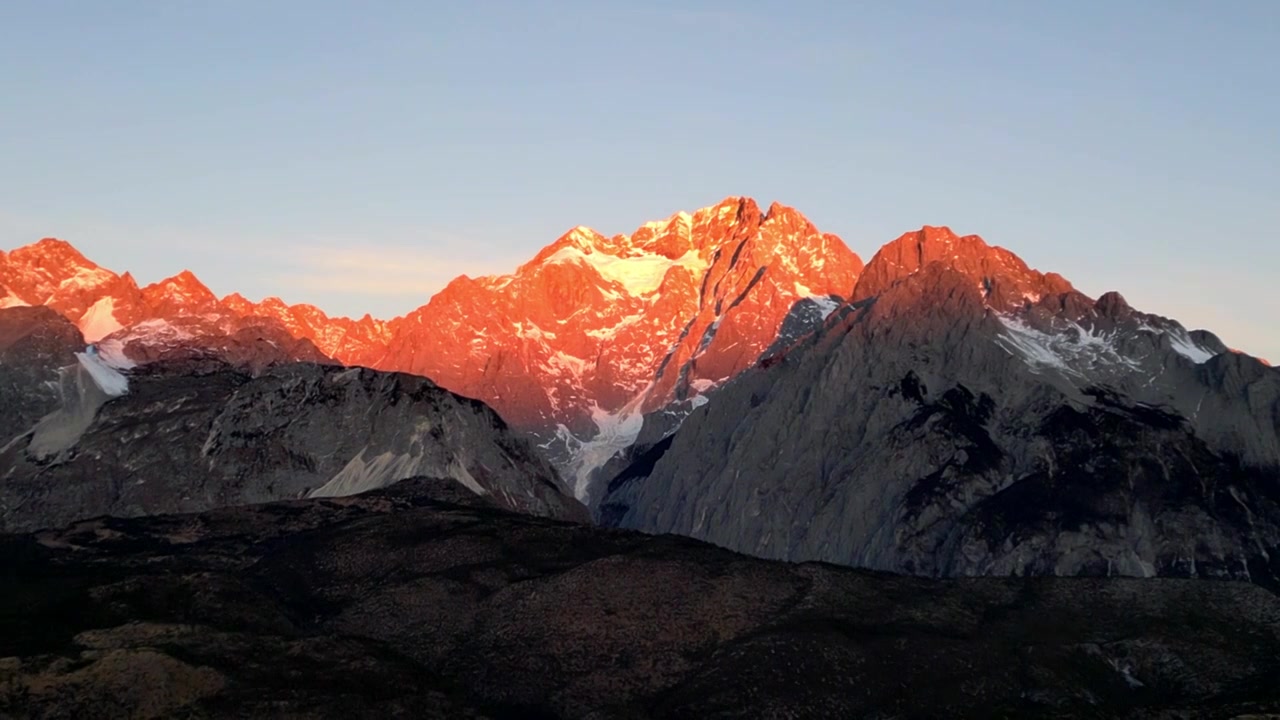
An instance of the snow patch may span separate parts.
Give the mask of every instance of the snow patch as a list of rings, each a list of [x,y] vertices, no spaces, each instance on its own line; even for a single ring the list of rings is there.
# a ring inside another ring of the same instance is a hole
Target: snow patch
[[[91,346],[85,353],[74,353],[81,366],[87,371],[94,382],[106,395],[113,397],[124,396],[128,391],[128,379],[115,369],[109,366],[99,358],[96,350]]]
[[[816,304],[824,322],[828,317],[840,307],[840,302],[829,296],[819,296],[815,295],[808,298]]]
[[[1188,334],[1180,330],[1169,333],[1171,346],[1173,350],[1197,364],[1202,364],[1215,357],[1214,353],[1195,344]]]
[[[606,340],[613,339],[619,331],[628,326],[636,324],[642,320],[643,316],[639,314],[633,314],[622,318],[618,323],[611,327],[597,329],[587,330],[586,333],[590,337],[601,340]]]
[[[1070,372],[1070,368],[1065,361],[1053,348],[1053,336],[1034,329],[1016,319],[1000,316],[999,320],[1004,326],[1006,332],[997,337],[997,342],[1008,351],[1022,355],[1032,366],[1047,366]]]
[[[520,321],[512,323],[518,337],[540,341],[547,339],[555,340],[556,334],[542,330],[539,326],[532,322],[527,323]]]
[[[138,365],[124,353],[124,344],[120,339],[110,338],[97,343],[99,359],[109,367],[119,370],[126,370],[134,368]]]
[[[659,254],[643,253],[628,257],[619,257],[600,252],[587,253],[578,247],[566,246],[547,258],[546,263],[580,262],[592,266],[604,279],[621,284],[628,293],[634,296],[651,293],[659,287],[668,270],[673,266],[687,267],[696,277],[707,268],[707,263],[695,249],[674,260]]]
[[[109,296],[104,296],[94,303],[79,320],[78,325],[86,342],[94,343],[124,327],[116,318],[114,312],[114,299]]]
[[[568,467],[569,474],[572,479],[574,496],[586,504],[590,494],[590,486],[593,472],[604,465],[618,453],[634,444],[643,425],[643,415],[639,409],[639,401],[646,393],[641,393],[638,398],[616,413],[608,413],[595,404],[591,409],[592,420],[597,425],[597,433],[590,441],[577,441],[562,424],[558,427],[557,434],[570,449],[576,447]]]
[[[115,278],[112,273],[101,268],[80,268],[72,275],[61,282],[58,287],[58,291],[89,288],[96,287],[106,283]]]
[[[29,304],[20,298],[10,290],[4,298],[0,298],[0,309],[15,307],[22,307],[29,306]]]
[[[588,360],[569,355],[561,351],[558,351],[549,358],[547,364],[549,368],[565,373],[571,374],[579,377],[585,373],[589,364]]]
[[[1029,326],[1017,318],[1001,315],[996,315],[1006,331],[997,336],[996,342],[1008,352],[1022,356],[1032,368],[1047,367],[1084,378],[1084,371],[1102,366],[1137,369],[1141,366],[1137,361],[1120,353],[1112,337],[1098,333],[1074,323],[1068,322],[1065,328],[1057,332],[1044,332]]]

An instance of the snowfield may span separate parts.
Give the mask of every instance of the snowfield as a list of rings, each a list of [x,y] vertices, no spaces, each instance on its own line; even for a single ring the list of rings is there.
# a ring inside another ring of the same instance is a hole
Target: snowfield
[[[98,355],[96,349],[90,348],[87,352],[75,354],[81,366],[87,371],[94,382],[105,394],[114,397],[122,396],[128,393],[128,380],[123,374],[106,364]]]

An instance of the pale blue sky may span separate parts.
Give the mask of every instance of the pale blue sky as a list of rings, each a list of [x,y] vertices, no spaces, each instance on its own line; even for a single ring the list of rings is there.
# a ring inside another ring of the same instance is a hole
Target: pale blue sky
[[[1280,361],[1280,2],[1145,0],[1049,2],[706,2],[524,1],[392,2],[122,0],[118,2],[5,1],[0,11],[0,247],[15,247],[47,235],[64,236],[101,264],[150,282],[189,266],[216,291],[312,302],[334,313],[392,316],[416,307],[453,275],[508,271],[574,224],[627,233],[642,222],[743,194],[793,205],[868,259],[881,244],[922,224],[944,224],[1010,248],[1039,268],[1061,272],[1090,294],[1118,288],[1137,306],[1217,331],[1228,343]]]

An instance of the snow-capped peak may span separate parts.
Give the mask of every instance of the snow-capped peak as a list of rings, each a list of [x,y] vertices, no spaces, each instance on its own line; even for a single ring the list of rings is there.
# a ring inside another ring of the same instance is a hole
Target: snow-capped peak
[[[649,294],[658,289],[668,270],[674,266],[685,267],[697,278],[708,264],[696,250],[689,250],[681,257],[673,259],[655,253],[643,253],[622,257],[601,252],[586,253],[572,246],[565,246],[546,259],[547,264],[578,262],[590,266],[605,280],[622,285],[628,294],[636,296]]]

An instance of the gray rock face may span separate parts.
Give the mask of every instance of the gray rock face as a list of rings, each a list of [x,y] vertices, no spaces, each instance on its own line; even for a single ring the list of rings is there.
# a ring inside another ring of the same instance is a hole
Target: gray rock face
[[[0,716],[8,718],[100,717],[880,718],[971,717],[1206,718],[1261,717],[1280,708],[1280,597],[1246,583],[1165,579],[991,578],[939,581],[871,573],[815,564],[792,565],[749,558],[684,538],[645,536],[499,511],[452,481],[413,480],[356,497],[282,502],[190,515],[88,520],[63,529],[0,539]]]
[[[0,447],[29,430],[37,420],[60,406],[62,397],[59,369],[75,363],[74,352],[84,348],[83,336],[75,326],[52,309],[41,307],[0,308],[0,409]]]
[[[620,450],[592,474],[591,483],[606,484],[650,453],[654,446],[665,440],[677,431],[688,416],[716,395],[717,390],[709,389],[701,395],[690,398],[680,397],[663,408],[644,415],[642,425],[632,444]],[[763,351],[757,362],[766,367],[780,359],[791,346],[820,329],[826,319],[842,302],[833,295],[829,298],[805,298],[795,303],[784,319],[777,336],[771,345]],[[588,499],[589,507],[598,511],[600,497],[593,496]]]
[[[1093,301],[1072,290],[994,307],[981,279],[936,261],[832,316],[822,331],[721,390],[710,403],[692,414],[674,436],[656,445],[613,479],[598,512],[604,523],[648,531],[684,534],[762,557],[830,562],[928,575],[1149,575],[1241,578],[1280,587],[1280,372],[1250,357],[1231,353],[1209,333],[1189,333],[1173,321],[1136,312],[1114,293]]]
[[[585,508],[565,494],[554,470],[526,441],[516,438],[486,405],[442,390],[425,378],[363,369],[304,364],[274,366],[253,377],[207,359],[194,366],[150,365],[130,372],[128,394],[97,403],[87,423],[70,429],[67,423],[81,421],[85,406],[62,409],[0,452],[0,530],[13,531],[53,526],[96,515],[130,516],[199,510],[307,495],[338,496],[374,489],[407,477],[425,474],[449,478],[509,509],[562,518],[586,518]],[[93,399],[93,379],[73,371],[67,378],[81,389],[70,396]],[[40,431],[56,418],[60,432],[54,449]]]
[[[48,462],[66,457],[93,422],[99,409],[114,396],[96,383],[87,367],[78,361],[72,365],[59,369],[57,384],[61,402],[58,408],[41,419],[32,430],[26,445],[28,456],[38,462]],[[21,437],[16,442],[23,442]]]

